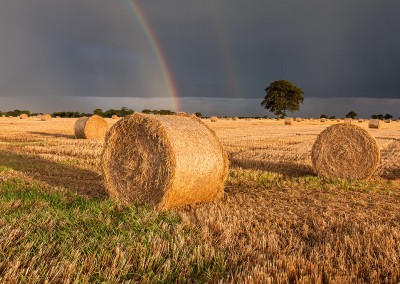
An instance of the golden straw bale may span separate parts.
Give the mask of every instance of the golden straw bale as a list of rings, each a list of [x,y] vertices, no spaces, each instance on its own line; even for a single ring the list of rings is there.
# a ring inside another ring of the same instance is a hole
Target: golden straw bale
[[[238,121],[238,117],[233,117],[232,119],[236,121],[237,119]]]
[[[44,114],[40,116],[41,121],[50,121],[52,118],[53,117],[49,114]]]
[[[118,115],[112,115],[112,117],[110,118],[114,119],[118,119],[119,118]]]
[[[20,117],[18,118],[23,119],[27,119],[29,116],[26,114],[24,113],[18,116]]]
[[[227,156],[215,132],[199,119],[193,116],[157,115],[149,115],[136,113],[120,120],[106,133],[105,146],[102,155],[102,166],[106,187],[111,197],[125,204],[148,204],[159,209],[167,209],[193,203],[212,201],[222,197],[224,185],[228,172],[228,161]]]
[[[321,117],[320,122],[326,122],[326,118],[322,118]]]
[[[294,120],[297,122],[302,122],[303,119],[299,117],[298,117]]]
[[[375,128],[379,129],[381,126],[382,121],[378,119],[373,119],[369,120],[369,128]]]
[[[211,121],[212,122],[217,122],[218,120],[217,116],[212,116],[210,117]]]
[[[328,178],[363,179],[370,177],[376,170],[379,164],[380,158],[380,151],[377,143],[374,137],[366,130],[359,126],[352,124],[341,123],[329,127],[320,133],[312,148],[312,163],[317,173],[322,176]]]
[[[97,115],[94,115],[90,117],[83,117],[77,120],[75,124],[74,131],[75,129],[75,137],[77,138],[88,139],[103,139],[107,130],[108,130],[108,124],[105,119]]]
[[[385,119],[385,123],[391,123],[392,120],[391,119],[387,119],[386,121]]]
[[[284,121],[284,124],[287,125],[292,125],[293,121],[293,118],[289,117],[286,117]]]

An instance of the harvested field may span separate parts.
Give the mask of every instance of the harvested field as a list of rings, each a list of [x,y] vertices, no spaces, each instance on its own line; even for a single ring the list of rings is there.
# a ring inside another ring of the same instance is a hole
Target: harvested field
[[[329,126],[339,122],[333,121],[308,120],[286,127],[280,120],[219,120],[215,122],[204,120],[218,135],[229,156],[230,170],[224,196],[219,202],[191,205],[167,212],[157,212],[148,207],[122,207],[110,200],[102,183],[100,158],[104,141],[74,139],[74,124],[77,119],[53,119],[50,124],[35,120],[22,120],[18,118],[0,118],[0,247],[0,283],[19,282],[41,283],[46,282],[137,282],[268,283],[321,283],[378,282],[397,283],[400,279],[400,139],[400,123],[383,123],[380,129],[369,129],[368,122],[356,123],[374,135],[381,150],[381,164],[376,174],[364,181],[326,179],[316,176],[311,165],[311,149],[318,135]],[[118,120],[106,119],[110,126]]]

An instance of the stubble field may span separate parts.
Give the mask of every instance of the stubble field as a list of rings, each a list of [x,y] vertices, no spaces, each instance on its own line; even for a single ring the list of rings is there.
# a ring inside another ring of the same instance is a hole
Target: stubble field
[[[381,129],[370,129],[381,149],[381,165],[376,175],[366,181],[329,180],[318,177],[311,168],[311,148],[318,134],[328,126],[337,122],[302,121],[286,127],[281,120],[220,120],[214,123],[205,120],[218,134],[229,156],[230,170],[223,199],[214,203],[193,205],[166,212],[158,212],[146,207],[123,207],[110,200],[103,185],[99,165],[103,142],[74,139],[73,126],[76,119],[55,119],[43,122],[38,119],[0,118],[0,283],[89,283],[104,282],[109,283],[138,282],[142,283],[175,282],[285,283],[289,282],[312,283],[380,282],[397,283],[400,278],[400,122],[385,123]],[[366,128],[369,124],[354,122]],[[116,121],[108,119],[110,126]]]

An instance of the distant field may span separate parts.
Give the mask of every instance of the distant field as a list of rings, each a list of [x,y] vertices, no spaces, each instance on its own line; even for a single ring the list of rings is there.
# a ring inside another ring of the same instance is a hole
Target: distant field
[[[146,207],[122,207],[110,200],[102,183],[99,165],[103,142],[74,139],[73,126],[76,119],[54,119],[45,122],[37,119],[0,118],[0,283],[19,282],[33,283],[44,282],[82,283],[105,282],[110,283],[133,282],[149,283],[160,282],[248,282],[278,283],[295,282],[313,283],[318,282],[380,282],[397,283],[400,278],[400,122],[383,123],[382,129],[370,129],[381,148],[382,163],[376,175],[366,181],[329,180],[318,177],[313,171],[310,158],[311,148],[318,134],[328,126],[338,122],[328,121],[323,123],[318,120],[298,122],[286,127],[281,120],[220,120],[216,122],[204,121],[216,131],[228,153],[231,165],[224,198],[216,203],[192,205],[168,212],[158,212]],[[369,123],[353,122],[367,129]],[[117,120],[107,119],[111,126]]]

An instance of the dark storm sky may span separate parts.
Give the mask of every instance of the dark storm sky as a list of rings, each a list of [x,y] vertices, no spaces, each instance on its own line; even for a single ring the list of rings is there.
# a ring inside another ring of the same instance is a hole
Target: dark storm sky
[[[389,111],[400,99],[400,0],[384,0],[323,1],[317,0],[288,1],[234,0],[206,1],[200,0],[142,0],[136,2],[150,25],[165,57],[181,100],[182,109],[189,111],[193,108],[204,112],[227,113],[226,104],[238,104],[241,114],[263,113],[260,103],[265,94],[263,89],[274,80],[287,79],[303,89],[305,97],[305,108],[310,115],[325,112],[340,115],[343,107],[356,110],[359,105],[365,114]],[[162,103],[169,97],[157,59],[137,18],[126,0],[59,0],[1,0],[0,5],[0,110],[7,108],[22,108],[21,102],[30,102],[35,111],[50,111],[67,107],[83,111],[95,109],[96,100],[105,108],[126,105],[139,111],[142,106],[156,108],[174,105]]]

